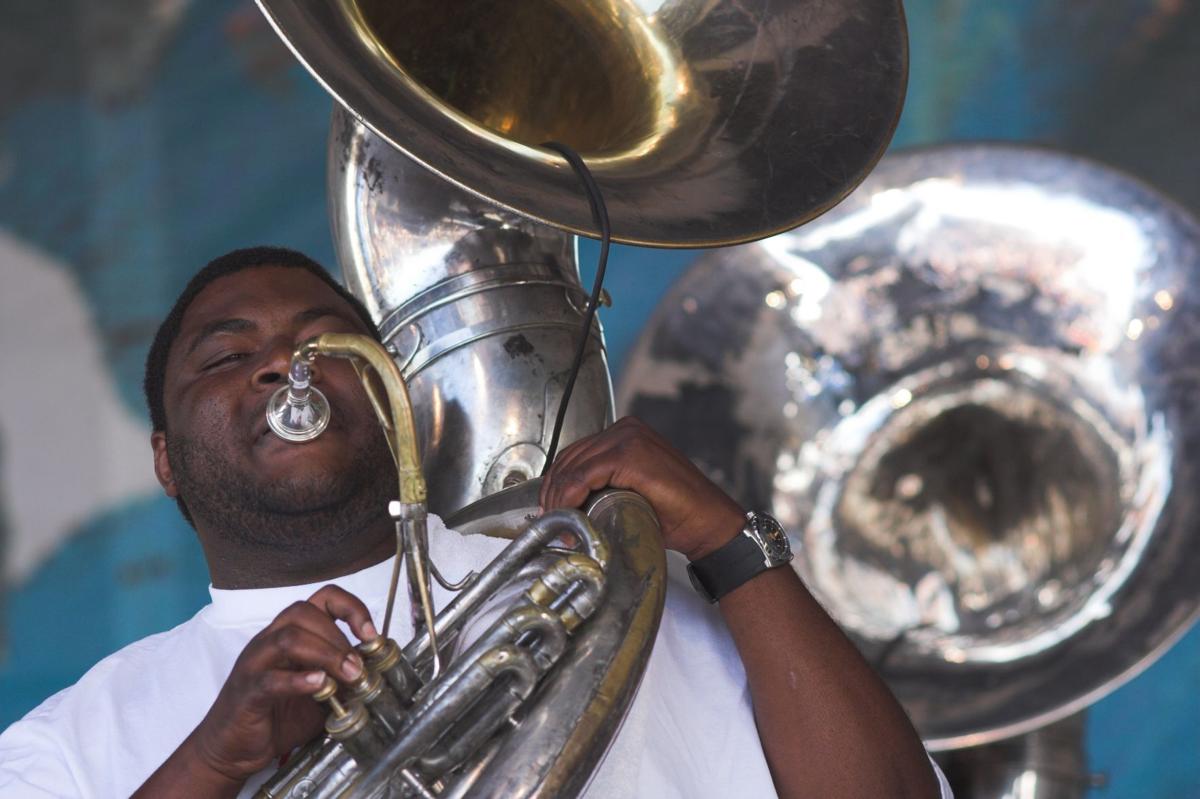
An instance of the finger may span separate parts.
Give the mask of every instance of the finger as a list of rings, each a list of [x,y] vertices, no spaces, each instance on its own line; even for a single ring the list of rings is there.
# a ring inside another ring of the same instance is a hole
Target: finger
[[[363,666],[361,659],[348,643],[336,645],[317,633],[298,625],[288,625],[274,630],[255,643],[254,649],[248,648],[244,668],[247,672],[261,674],[268,671],[282,669],[296,671],[322,671],[342,680],[354,680],[361,675]]]
[[[539,504],[544,508],[551,507],[547,504],[550,500],[554,474],[572,461],[578,453],[587,449],[592,441],[604,434],[600,433],[591,435],[572,443],[558,452],[555,459],[546,473],[539,491]]]
[[[603,446],[595,447],[572,462],[570,466],[557,475],[552,497],[557,503],[552,507],[578,507],[590,493],[607,487],[637,490],[654,503],[653,498],[661,493],[660,486],[696,470],[690,463],[666,457],[668,453],[656,440],[645,434],[644,426],[637,422],[635,426],[625,426],[619,435],[610,436]]]
[[[555,485],[551,493],[550,504],[546,508],[576,508],[582,505],[591,493],[610,486],[617,487],[625,487],[617,477],[620,460],[613,457],[613,449],[605,449],[573,464],[555,477]]]
[[[378,637],[378,633],[372,621],[369,611],[364,603],[357,597],[336,585],[326,585],[317,591],[308,601],[326,612],[329,616],[346,622],[360,641],[370,641]]]
[[[575,475],[579,463],[594,458],[598,452],[604,452],[603,444],[599,450],[593,446],[582,448],[575,453],[575,457],[559,466],[547,477],[548,486],[543,506],[547,510],[555,508],[570,507],[578,507],[586,497],[579,497],[579,487],[575,485]]]
[[[267,699],[272,699],[291,696],[300,696],[313,694],[323,685],[326,678],[326,672],[320,670],[310,671],[299,671],[283,669],[272,669],[259,674],[257,682],[257,692]]]
[[[678,463],[686,467],[695,468],[690,459],[678,449],[660,433],[652,427],[634,416],[624,416],[614,424],[614,428],[620,426],[624,429],[638,436],[657,447],[664,454],[669,456]]]
[[[642,459],[667,457],[685,469],[694,469],[693,465],[663,438],[636,417],[624,416],[604,431],[576,442],[564,450],[547,474],[540,491],[540,503],[543,508],[578,507],[587,497],[578,497],[578,487],[567,477],[584,462],[606,454],[617,462],[616,469],[634,455]],[[602,485],[591,490],[597,490],[606,486]],[[614,486],[626,488],[630,485]]]
[[[574,507],[584,500],[572,503],[563,496],[563,484],[562,475],[568,474],[582,461],[594,458],[603,452],[622,447],[636,431],[625,425],[614,425],[599,433],[588,437],[572,444],[555,463],[543,484],[544,508],[561,507]]]
[[[308,600],[294,602],[278,615],[262,633],[268,634],[288,626],[299,626],[322,637],[335,647],[350,649],[349,639],[337,625],[330,614]]]

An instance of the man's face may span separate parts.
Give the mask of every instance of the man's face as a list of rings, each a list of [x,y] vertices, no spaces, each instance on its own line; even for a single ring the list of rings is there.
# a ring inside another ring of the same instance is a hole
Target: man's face
[[[319,358],[314,367],[314,385],[326,394],[333,412],[328,429],[319,437],[303,444],[288,443],[269,431],[264,410],[271,395],[285,384],[291,354],[300,342],[325,332],[367,332],[351,307],[321,280],[300,268],[253,267],[217,280],[205,288],[190,304],[168,357],[164,391],[167,432],[154,434],[156,469],[168,495],[182,497],[198,526],[209,524],[224,533],[268,544],[287,538],[290,527],[300,534],[305,526],[298,518],[294,527],[287,517],[351,511],[366,501],[380,514],[394,490],[394,471],[382,433],[351,365],[343,359]]]

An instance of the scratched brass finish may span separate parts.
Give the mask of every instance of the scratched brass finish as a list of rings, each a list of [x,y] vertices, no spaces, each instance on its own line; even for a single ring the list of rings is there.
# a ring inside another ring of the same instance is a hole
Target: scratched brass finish
[[[960,144],[891,154],[848,200],[818,222],[777,238],[705,255],[667,294],[632,354],[619,394],[619,406],[655,426],[748,507],[771,507],[792,535],[798,573],[878,668],[933,750],[975,746],[1028,732],[1073,715],[1143,670],[1200,616],[1200,523],[1196,352],[1200,352],[1200,310],[1195,299],[1200,270],[1200,221],[1148,187],[1109,168],[1062,153],[1008,145]],[[1048,735],[1029,745],[1043,754],[1059,736]]]
[[[471,573],[459,586],[449,586],[428,557],[425,492],[410,398],[400,370],[381,344],[362,334],[322,334],[299,345],[289,369],[288,408],[304,407],[313,361],[319,356],[350,359],[384,430],[397,468],[399,499],[388,506],[396,525],[397,551],[381,640],[359,645],[366,671],[356,680],[341,685],[329,677],[313,697],[330,708],[323,735],[309,742],[257,791],[260,799],[403,797],[569,797],[581,792],[616,734],[640,682],[661,617],[665,595],[665,558],[657,521],[645,500],[627,491],[603,492],[584,513],[562,509],[538,515],[536,479],[488,497],[483,506],[465,508],[454,523],[471,533],[506,537],[515,521],[517,529],[510,542],[481,573]],[[414,637],[403,650],[387,636],[402,562],[406,564]],[[283,429],[270,429],[286,441],[301,443],[312,437],[291,438],[288,434],[312,427],[318,436],[337,409],[327,406],[323,420],[289,417]],[[431,577],[458,595],[439,613],[433,608]],[[483,631],[468,626],[479,618]],[[500,595],[512,586],[521,593]]]

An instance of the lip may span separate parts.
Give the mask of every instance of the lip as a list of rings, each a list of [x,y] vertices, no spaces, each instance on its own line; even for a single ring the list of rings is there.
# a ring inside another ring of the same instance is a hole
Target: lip
[[[252,425],[251,432],[251,445],[256,446],[261,444],[266,436],[271,434],[267,419],[267,403],[264,403],[256,410],[254,418],[258,420]]]
[[[272,433],[267,420],[267,408],[269,404],[269,399],[262,402],[252,413],[251,418],[255,420],[250,427],[249,443],[252,448],[258,448],[266,441],[273,439],[284,441]],[[335,412],[328,426],[319,438],[324,437],[329,433],[343,430],[345,426],[345,420],[340,414]]]
[[[322,435],[305,442],[287,442],[273,434],[266,420],[265,407],[261,415],[261,421],[255,424],[252,430],[251,443],[252,448],[259,448],[272,441],[295,446],[299,443],[308,444],[325,437],[330,433],[339,431],[343,428],[339,420],[333,419]]]

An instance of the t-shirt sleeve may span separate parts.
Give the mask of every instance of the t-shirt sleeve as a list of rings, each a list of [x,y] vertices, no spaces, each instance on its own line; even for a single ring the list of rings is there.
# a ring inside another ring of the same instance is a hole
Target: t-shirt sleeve
[[[43,797],[81,797],[83,793],[75,778],[63,748],[53,732],[53,727],[45,718],[47,709],[55,704],[59,697],[53,697],[44,704],[0,734],[0,796],[36,799]]]

